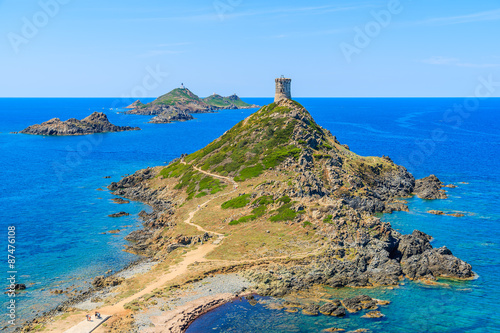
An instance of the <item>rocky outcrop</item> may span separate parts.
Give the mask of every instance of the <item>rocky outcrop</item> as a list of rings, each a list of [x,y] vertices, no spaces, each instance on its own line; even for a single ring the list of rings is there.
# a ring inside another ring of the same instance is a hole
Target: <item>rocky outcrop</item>
[[[136,100],[135,102],[124,108],[129,109],[133,109],[142,107],[144,105],[140,100]]]
[[[419,198],[428,200],[435,199],[446,199],[447,197],[446,193],[443,189],[444,185],[434,174],[429,176],[415,181],[415,185],[414,192]]]
[[[194,118],[191,114],[186,111],[182,110],[167,109],[161,113],[157,116],[153,118],[148,122],[153,123],[169,123],[177,121],[186,121],[194,119]]]
[[[117,218],[117,217],[130,216],[130,214],[125,212],[118,212],[120,213],[115,213],[108,215],[108,217]]]
[[[327,303],[326,303],[319,308],[319,311],[321,314],[329,316],[342,317],[346,315],[346,311],[342,304],[340,300],[334,300]]]
[[[41,124],[34,125],[30,126],[19,133],[25,134],[40,135],[66,136],[69,135],[83,135],[110,132],[116,132],[136,130],[141,130],[137,127],[121,126],[116,126],[110,123],[105,113],[95,112],[89,116],[81,120],[72,118],[62,122],[59,118],[55,118]]]
[[[113,287],[121,284],[124,280],[124,278],[113,276],[106,277],[102,276],[98,276],[93,280],[92,285],[92,286],[96,288]]]

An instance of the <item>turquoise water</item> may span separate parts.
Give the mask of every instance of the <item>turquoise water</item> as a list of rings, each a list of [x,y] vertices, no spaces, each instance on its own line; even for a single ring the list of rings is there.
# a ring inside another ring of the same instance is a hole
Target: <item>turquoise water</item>
[[[131,101],[107,98],[103,99],[0,99],[0,208],[0,247],[7,249],[7,226],[16,225],[16,265],[18,282],[27,284],[28,290],[17,296],[18,314],[21,321],[49,309],[68,297],[50,293],[52,289],[84,288],[93,277],[110,269],[117,270],[134,260],[136,256],[123,252],[124,237],[140,225],[136,215],[147,206],[137,203],[118,205],[113,203],[109,191],[96,191],[138,169],[162,164],[182,154],[199,150],[254,110],[227,110],[219,113],[195,115],[195,121],[170,124],[147,124],[150,117],[118,114],[113,108],[126,106]],[[447,245],[456,255],[470,263],[479,276],[477,280],[450,284],[450,288],[436,288],[408,282],[394,290],[380,289],[362,291],[393,302],[382,310],[387,318],[372,321],[351,315],[343,319],[305,316],[267,309],[260,305],[252,307],[245,302],[226,305],[197,320],[188,332],[224,331],[251,332],[258,330],[269,332],[314,332],[334,326],[350,329],[365,327],[377,332],[494,332],[500,327],[497,311],[500,285],[499,226],[498,192],[500,140],[499,99],[481,100],[479,107],[460,123],[451,122],[446,110],[464,101],[460,99],[323,99],[298,99],[311,113],[317,122],[328,129],[355,152],[365,155],[388,155],[397,163],[403,164],[419,178],[434,173],[446,183],[455,183],[459,188],[449,190],[450,199],[436,201],[410,200],[410,213],[399,212],[382,217],[404,233],[419,229],[435,237],[434,246]],[[105,112],[113,124],[142,127],[142,131],[103,134],[79,137],[46,137],[8,134],[55,117],[65,120],[71,117],[82,118],[94,111]],[[445,217],[426,214],[427,209],[468,212],[464,218]],[[123,210],[133,215],[113,220],[106,216]],[[248,98],[248,102],[263,105],[273,100]],[[338,298],[353,292],[348,290],[330,291]],[[441,133],[444,140],[431,140],[433,131]],[[101,233],[114,229],[122,229],[117,235]],[[7,263],[5,259],[4,273],[7,278]],[[1,310],[3,325],[7,318]],[[9,300],[3,294],[2,302]]]

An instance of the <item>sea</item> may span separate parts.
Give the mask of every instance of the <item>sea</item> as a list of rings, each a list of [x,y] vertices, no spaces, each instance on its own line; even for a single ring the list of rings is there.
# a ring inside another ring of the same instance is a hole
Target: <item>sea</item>
[[[205,146],[256,110],[224,110],[216,113],[196,114],[193,121],[165,124],[148,124],[150,116],[126,115],[122,113],[131,100],[116,98],[0,98],[0,251],[0,278],[2,282],[0,317],[3,331],[12,331],[11,319],[17,325],[55,307],[69,297],[56,291],[86,290],[95,276],[119,270],[139,258],[125,251],[126,235],[142,226],[137,213],[151,208],[138,202],[122,205],[114,203],[107,185],[139,169],[165,164],[184,153],[191,153]],[[281,301],[264,297],[255,307],[243,300],[224,305],[202,316],[191,325],[187,332],[318,332],[333,327],[349,330],[364,329],[377,332],[500,332],[500,189],[500,99],[434,98],[296,98],[320,124],[356,153],[367,156],[388,156],[395,162],[404,166],[418,178],[434,174],[444,182],[458,187],[448,189],[449,199],[428,201],[415,198],[408,199],[410,211],[380,215],[382,219],[404,234],[418,229],[434,237],[433,247],[447,246],[455,255],[471,264],[477,276],[476,280],[462,282],[442,280],[443,286],[433,286],[405,280],[397,288],[351,289],[326,289],[331,297],[343,298],[363,293],[392,303],[380,309],[386,317],[378,319],[362,319],[363,312],[341,318],[313,316],[268,309],[265,303]],[[57,137],[24,135],[11,133],[56,117],[62,120],[85,117],[95,111],[104,112],[113,124],[141,127],[140,131]],[[27,289],[9,298],[8,287],[13,281],[27,285]],[[428,215],[427,210],[439,210],[449,213],[463,213],[464,217]],[[263,105],[273,102],[271,98],[244,98],[246,102]],[[123,210],[130,216],[112,218],[107,216]]]

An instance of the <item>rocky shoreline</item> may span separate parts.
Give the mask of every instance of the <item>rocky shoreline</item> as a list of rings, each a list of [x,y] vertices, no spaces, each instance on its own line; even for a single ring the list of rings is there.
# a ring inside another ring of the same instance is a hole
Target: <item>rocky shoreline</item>
[[[81,120],[73,118],[63,121],[58,118],[54,118],[41,124],[33,125],[17,133],[25,134],[40,135],[61,136],[80,135],[84,135],[100,133],[112,132],[131,131],[140,130],[140,127],[121,126],[117,126],[110,123],[105,113],[95,112],[89,116]]]

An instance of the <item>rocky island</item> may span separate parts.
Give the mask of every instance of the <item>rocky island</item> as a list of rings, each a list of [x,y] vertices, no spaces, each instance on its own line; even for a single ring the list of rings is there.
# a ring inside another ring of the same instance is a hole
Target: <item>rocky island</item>
[[[154,209],[151,213],[141,212],[144,228],[133,232],[126,238],[131,241],[128,251],[145,256],[157,264],[150,272],[124,280],[119,276],[98,277],[94,282],[120,279],[120,284],[106,294],[100,287],[86,295],[89,300],[105,298],[104,303],[96,302],[92,309],[113,316],[105,331],[184,332],[192,321],[209,310],[243,295],[253,305],[258,302],[252,294],[285,298],[285,303],[268,304],[270,308],[291,312],[302,310],[303,315],[354,316],[359,311],[370,310],[364,318],[380,318],[384,316],[380,308],[390,303],[360,294],[347,300],[327,299],[324,292],[318,294],[318,288],[395,286],[405,279],[432,282],[441,277],[453,279],[470,279],[474,277],[471,265],[455,257],[447,247],[432,248],[430,236],[417,230],[405,236],[380,220],[375,214],[408,209],[403,199],[415,195],[428,199],[444,197],[443,185],[435,175],[418,181],[402,166],[396,164],[388,157],[363,157],[351,151],[327,130],[318,125],[304,107],[291,99],[284,89],[285,97],[277,96],[276,102],[263,107],[204,148],[189,155],[183,155],[166,166],[142,169],[108,186],[117,196],[146,203]],[[67,311],[64,322],[81,320],[81,316],[73,306],[66,305],[55,311]]]
[[[225,97],[215,94],[206,98],[200,98],[188,89],[183,86],[159,97],[151,103],[144,104],[139,100],[126,107],[129,111],[124,112],[127,114],[146,115],[156,115],[150,122],[153,123],[169,123],[175,121],[185,121],[193,119],[192,113],[205,113],[225,109],[242,109],[257,108],[257,105],[251,105],[243,101],[236,95]]]
[[[61,121],[59,118],[55,118],[43,123],[30,126],[18,133],[26,134],[39,135],[61,136],[76,135],[84,135],[109,132],[116,132],[136,130],[140,130],[140,127],[117,126],[110,123],[106,115],[100,112],[95,112],[81,120],[71,118],[65,121]]]

